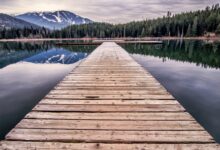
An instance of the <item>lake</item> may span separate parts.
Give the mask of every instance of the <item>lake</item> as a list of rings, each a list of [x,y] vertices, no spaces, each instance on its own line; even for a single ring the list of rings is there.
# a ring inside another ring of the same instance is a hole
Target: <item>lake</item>
[[[77,62],[82,59],[88,56],[95,48],[95,46],[70,46],[58,47],[54,44],[56,41],[52,42],[40,42],[22,43],[10,42],[4,43],[0,43],[0,110],[0,139],[3,139],[6,133],[10,131],[43,97],[61,80],[74,68]]]
[[[220,123],[220,55],[220,42],[209,43],[211,42],[184,40],[186,41],[164,41],[163,44],[159,45],[127,44],[122,46],[133,56],[133,58],[145,68],[175,97],[196,120],[214,137],[217,142],[220,142],[220,129],[219,131]]]
[[[137,62],[138,62],[145,68],[158,80],[163,84],[166,88],[207,131],[220,143],[220,132],[219,128],[220,124],[220,74],[220,43],[218,42],[183,40],[185,41],[175,41],[164,41],[163,44],[122,44],[121,46],[125,48]],[[14,42],[10,42],[0,43],[0,119],[0,138],[3,139],[6,133],[18,123],[50,90],[66,75],[73,69],[77,62],[88,56],[96,46],[55,46],[55,41],[51,42],[30,42],[26,43]]]

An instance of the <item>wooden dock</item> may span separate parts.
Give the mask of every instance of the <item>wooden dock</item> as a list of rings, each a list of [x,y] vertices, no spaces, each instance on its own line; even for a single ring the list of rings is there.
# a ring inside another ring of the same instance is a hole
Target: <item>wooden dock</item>
[[[49,149],[98,150],[164,150],[198,150],[202,149],[207,150],[220,149],[213,139],[185,110],[165,89],[154,77],[133,60],[125,50],[113,42],[105,42],[94,51],[67,76],[47,95],[16,126],[16,127],[9,132],[4,141],[0,141],[0,149],[23,150]]]

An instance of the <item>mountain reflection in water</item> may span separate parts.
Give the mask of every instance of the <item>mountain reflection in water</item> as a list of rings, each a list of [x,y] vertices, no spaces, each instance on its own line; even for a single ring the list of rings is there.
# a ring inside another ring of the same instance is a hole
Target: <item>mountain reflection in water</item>
[[[25,43],[15,42],[7,42],[3,43],[0,43],[0,110],[0,139],[3,139],[6,134],[40,101],[50,90],[72,70],[78,64],[80,60],[88,56],[95,48],[95,46],[74,46],[56,47],[53,42],[29,42]]]

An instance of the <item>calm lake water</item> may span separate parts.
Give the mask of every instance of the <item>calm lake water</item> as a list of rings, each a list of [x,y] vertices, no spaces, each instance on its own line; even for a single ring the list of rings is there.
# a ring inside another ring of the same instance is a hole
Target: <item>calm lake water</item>
[[[54,46],[54,42],[45,42],[23,43],[19,43],[9,42],[7,43],[0,43],[0,139],[3,139],[6,133],[10,131],[37,103],[61,80],[72,70],[78,61],[88,56],[90,52],[96,48],[93,46],[74,46],[58,47]]]
[[[136,60],[159,80],[175,97],[193,116],[219,143],[220,141],[220,91],[220,43],[211,43],[199,41],[164,41],[164,43],[158,45],[136,44],[130,44],[122,45],[132,56]],[[58,82],[74,68],[76,62],[88,56],[91,51],[95,49],[95,46],[74,46],[56,47],[53,42],[16,43],[11,42],[0,43],[0,119],[0,138],[3,139],[6,133],[23,118],[25,114],[29,112]]]
[[[211,43],[199,41],[189,41],[164,41],[163,45],[158,45],[128,44],[123,46],[133,57],[137,61],[153,75],[156,79],[162,83],[165,87],[185,108],[215,139],[216,141],[220,143],[220,43]]]

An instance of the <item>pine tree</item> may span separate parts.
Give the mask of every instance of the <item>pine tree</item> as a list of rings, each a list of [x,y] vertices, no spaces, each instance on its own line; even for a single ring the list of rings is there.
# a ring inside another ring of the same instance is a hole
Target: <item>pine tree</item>
[[[193,22],[192,29],[192,35],[195,36],[197,35],[198,25],[198,17],[195,17]]]
[[[191,35],[191,31],[192,33],[191,28],[191,24],[189,24],[187,29],[186,36],[190,37]]]
[[[220,35],[220,22],[219,25],[218,25],[216,30],[215,33],[219,35]]]
[[[141,37],[144,37],[145,35],[145,28],[143,28],[141,33]]]
[[[45,38],[46,37],[63,38],[70,37],[79,38],[87,36],[88,37],[102,37],[106,38],[110,37],[114,38],[115,37],[132,37],[155,36],[182,36],[180,37],[187,36],[200,36],[207,32],[212,32],[220,35],[220,9],[219,5],[214,5],[211,7],[207,7],[205,10],[185,13],[178,14],[172,15],[171,12],[168,12],[167,15],[161,18],[154,19],[127,23],[125,24],[116,24],[116,25],[105,23],[95,23],[79,25],[72,25],[68,27],[61,30],[49,30],[45,28],[32,28],[16,29],[0,28],[0,38],[23,38],[32,36],[33,37]]]

